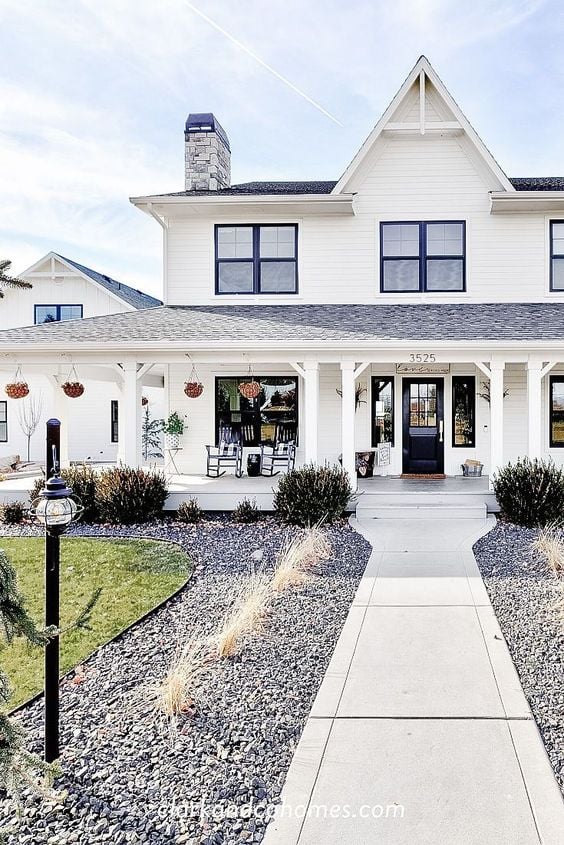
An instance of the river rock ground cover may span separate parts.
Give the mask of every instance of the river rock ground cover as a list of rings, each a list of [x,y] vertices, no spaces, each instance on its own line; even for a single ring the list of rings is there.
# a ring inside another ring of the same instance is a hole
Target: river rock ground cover
[[[502,522],[475,544],[474,552],[491,601],[517,670],[526,696],[540,731],[558,782],[564,793],[564,600],[563,578],[550,570],[532,546],[538,534],[537,530],[523,528]]]
[[[278,800],[294,750],[371,551],[368,543],[345,522],[326,529],[333,551],[331,559],[319,565],[309,581],[298,589],[290,589],[275,598],[262,633],[249,639],[238,656],[214,664],[206,681],[204,701],[197,710],[177,719],[173,727],[155,712],[153,693],[182,644],[192,636],[214,632],[230,606],[233,582],[256,569],[272,572],[277,553],[293,531],[269,518],[253,525],[240,525],[221,519],[188,526],[168,522],[130,528],[76,526],[72,533],[159,538],[179,543],[194,563],[194,574],[184,589],[155,613],[101,649],[82,666],[81,683],[63,682],[61,693],[61,738],[63,775],[57,783],[58,798],[48,802],[26,792],[18,818],[12,802],[4,799],[0,811],[8,843],[59,845],[67,843],[154,843],[159,845],[253,843],[262,841],[268,817]],[[18,716],[30,735],[30,747],[41,752],[42,700],[27,706]],[[17,527],[3,530],[11,534],[31,529]]]

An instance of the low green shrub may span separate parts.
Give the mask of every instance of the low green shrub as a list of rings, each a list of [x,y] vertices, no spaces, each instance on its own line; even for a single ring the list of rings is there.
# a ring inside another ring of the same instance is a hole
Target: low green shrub
[[[508,464],[499,470],[493,479],[493,489],[503,517],[510,522],[520,526],[529,527],[545,526],[549,524],[562,524],[564,520],[564,470],[558,467],[552,461],[524,458]]]
[[[99,511],[100,521],[127,525],[146,522],[160,517],[167,495],[166,477],[162,472],[156,471],[147,472],[141,469],[120,466],[102,471],[96,478],[96,501]]]
[[[314,464],[309,464],[281,476],[274,498],[274,507],[279,517],[286,523],[305,527],[320,523],[331,523],[343,514],[353,492],[346,472],[338,466],[327,466],[320,467]]]
[[[203,512],[198,503],[197,498],[191,498],[181,503],[177,511],[177,519],[182,522],[190,524],[197,524],[203,519]]]
[[[261,514],[259,510],[255,499],[251,500],[244,498],[236,507],[232,513],[232,517],[235,522],[248,524],[256,522],[260,520]]]
[[[2,520],[5,524],[14,525],[21,524],[26,514],[26,507],[24,503],[19,501],[4,504],[1,509],[1,514]]]
[[[90,465],[62,468],[61,475],[68,487],[72,489],[73,493],[80,501],[84,509],[80,521],[87,523],[97,523],[100,518],[99,508],[96,498],[96,485],[98,476]],[[45,484],[45,480],[41,478],[36,480],[30,492],[30,500],[32,501],[38,497]]]

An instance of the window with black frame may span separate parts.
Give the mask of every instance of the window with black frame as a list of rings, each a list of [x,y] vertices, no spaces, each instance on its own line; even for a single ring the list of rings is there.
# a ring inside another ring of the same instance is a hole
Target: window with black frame
[[[394,440],[394,379],[391,375],[384,377],[372,377],[372,446],[376,446],[380,443],[389,443],[393,446]]]
[[[216,294],[293,294],[297,292],[297,224],[273,225],[216,225],[215,231]]]
[[[380,287],[382,293],[414,293],[419,292],[444,293],[465,291],[465,266],[466,238],[464,221],[419,221],[415,222],[381,222],[380,227],[381,259],[381,274]]]
[[[118,400],[111,400],[111,425],[110,429],[111,435],[111,443],[119,443],[119,409]]]
[[[452,381],[452,447],[469,448],[475,447],[475,376],[453,376]]]
[[[551,376],[550,381],[550,447],[560,448],[564,447],[564,376]]]
[[[66,305],[55,304],[51,305],[42,305],[34,305],[34,322],[37,324],[78,319],[83,318],[83,308],[82,304]]]
[[[239,385],[250,380],[248,376],[230,377],[216,377],[215,393],[216,409],[216,445],[220,442],[240,442],[245,446],[273,445],[291,441],[297,444],[298,434],[298,381],[296,376],[254,376],[261,389],[257,399],[248,399],[240,393]]]
[[[564,220],[551,220],[550,225],[550,288],[554,291],[564,291]]]
[[[7,401],[0,401],[0,442],[8,442],[7,417]]]

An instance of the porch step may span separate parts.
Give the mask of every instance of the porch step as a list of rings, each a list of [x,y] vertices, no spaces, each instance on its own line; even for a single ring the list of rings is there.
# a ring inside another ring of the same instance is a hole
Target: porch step
[[[464,519],[486,520],[487,516],[487,507],[485,503],[467,504],[418,503],[386,504],[363,503],[359,502],[356,509],[357,518],[388,519]]]

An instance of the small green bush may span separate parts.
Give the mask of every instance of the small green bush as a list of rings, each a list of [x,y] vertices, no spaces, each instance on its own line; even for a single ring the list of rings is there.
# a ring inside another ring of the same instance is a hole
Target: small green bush
[[[101,521],[110,523],[127,525],[146,522],[160,517],[167,495],[167,485],[165,475],[161,472],[147,472],[141,469],[120,466],[102,471],[96,478],[96,500]]]
[[[244,498],[236,507],[232,513],[232,517],[235,522],[248,524],[257,522],[261,519],[261,514],[259,510],[255,499],[251,500]]]
[[[564,470],[558,467],[551,461],[523,458],[502,468],[493,478],[493,489],[503,517],[516,525],[527,527],[545,526],[549,524],[562,524],[564,520]]]
[[[190,524],[197,524],[203,519],[203,512],[198,503],[197,498],[191,498],[181,503],[177,511],[177,519],[182,522]]]
[[[15,501],[14,502],[6,503],[1,510],[2,520],[5,524],[14,525],[21,524],[26,514],[26,507],[23,502]]]
[[[320,523],[331,523],[342,515],[352,495],[352,490],[347,473],[338,466],[327,466],[319,467],[312,463],[283,475],[280,480],[274,498],[275,511],[284,522],[304,527]]]
[[[96,485],[98,476],[89,465],[64,468],[60,473],[68,487],[72,489],[73,493],[79,500],[84,509],[80,521],[87,523],[95,523],[99,521],[100,514],[96,498]],[[45,485],[45,480],[41,478],[36,480],[30,492],[30,501],[36,499]]]

